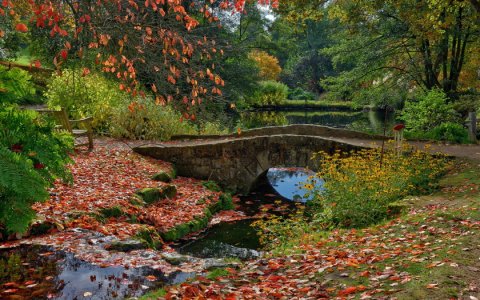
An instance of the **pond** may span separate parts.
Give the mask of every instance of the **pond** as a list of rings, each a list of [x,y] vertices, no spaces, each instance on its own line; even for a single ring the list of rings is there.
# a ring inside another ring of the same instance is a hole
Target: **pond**
[[[386,121],[387,135],[396,122],[395,116],[393,112],[388,112],[385,117],[385,111],[381,110],[357,111],[359,110],[318,110],[306,109],[304,110],[274,111],[264,111],[260,110],[241,113],[239,119],[244,128],[255,128],[267,126],[277,126],[295,124],[311,124],[320,125],[338,128],[346,128],[354,130],[377,134],[383,134],[385,119]]]
[[[112,299],[116,298],[121,299],[140,296],[153,288],[158,288],[166,284],[174,284],[182,282],[194,275],[186,273],[178,273],[165,277],[160,271],[145,267],[139,268],[127,268],[119,266],[113,267],[103,267],[86,262],[77,258],[71,253],[60,251],[54,251],[51,247],[35,245],[25,245],[14,248],[0,250],[0,286],[2,291],[0,299]]]
[[[249,259],[257,257],[261,254],[261,245],[256,230],[250,225],[256,220],[256,216],[264,209],[268,209],[268,212],[279,215],[287,215],[294,212],[297,208],[296,203],[304,203],[312,198],[305,197],[306,190],[302,188],[306,184],[311,184],[320,190],[324,183],[320,180],[313,181],[309,178],[315,173],[303,168],[271,168],[265,173],[266,184],[260,185],[256,191],[248,195],[240,197],[240,205],[239,210],[253,218],[230,222],[223,222],[212,227],[197,237],[181,243],[177,246],[177,251],[183,254],[205,258],[221,258],[232,257],[242,259]]]

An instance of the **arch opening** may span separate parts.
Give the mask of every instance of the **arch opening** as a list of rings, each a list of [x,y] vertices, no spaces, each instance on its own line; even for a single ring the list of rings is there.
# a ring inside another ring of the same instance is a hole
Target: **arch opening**
[[[312,199],[312,196],[308,195],[310,190],[313,188],[320,189],[323,187],[323,180],[315,177],[314,178],[315,172],[305,168],[299,167],[288,168],[280,167],[272,167],[262,172],[253,183],[250,188],[250,192],[273,193],[278,195],[287,200],[304,203]]]

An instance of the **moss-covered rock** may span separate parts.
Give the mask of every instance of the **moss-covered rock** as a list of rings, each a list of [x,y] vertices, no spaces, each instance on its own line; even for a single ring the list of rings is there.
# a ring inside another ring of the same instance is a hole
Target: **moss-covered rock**
[[[119,206],[112,206],[114,207],[103,208],[99,210],[100,215],[108,219],[109,218],[117,218],[125,215],[125,213],[121,207]]]
[[[146,228],[137,232],[135,238],[140,241],[146,244],[148,248],[157,249],[161,249],[163,245],[163,240],[160,234],[156,231],[151,229]]]
[[[171,182],[172,178],[171,175],[166,172],[162,171],[163,172],[156,173],[156,174],[152,176],[152,180],[168,183]]]
[[[195,217],[192,221],[178,225],[165,232],[160,233],[164,241],[174,241],[182,238],[187,234],[199,231],[207,227],[210,220],[214,214],[222,210],[227,210],[233,208],[233,203],[231,194],[222,194],[217,202],[213,204],[209,205],[209,207],[204,210],[202,217]]]
[[[167,198],[172,198],[176,196],[177,190],[175,185],[167,185],[160,188],[144,188],[137,191],[136,190],[136,195],[137,195],[147,204],[151,204],[157,201]]]
[[[146,203],[138,194],[134,194],[130,197],[129,201],[132,205],[139,206],[145,206],[146,204]]]
[[[161,199],[168,198],[170,199],[175,197],[177,193],[177,189],[175,185],[165,185],[167,186],[163,186],[160,190],[161,195]]]
[[[135,194],[139,196],[145,203],[150,204],[160,200],[160,189],[156,188],[145,188],[138,190]]]

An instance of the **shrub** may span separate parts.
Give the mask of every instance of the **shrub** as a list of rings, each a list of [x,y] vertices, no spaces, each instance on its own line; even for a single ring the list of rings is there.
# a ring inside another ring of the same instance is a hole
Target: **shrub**
[[[453,122],[458,118],[452,104],[447,104],[447,97],[445,93],[437,88],[420,95],[418,101],[406,100],[405,106],[401,114],[400,118],[405,121],[406,129],[413,131],[428,131],[441,124],[447,122]]]
[[[383,156],[382,164],[380,164],[381,150],[377,149],[371,149],[351,153],[348,157],[342,158],[340,153],[329,155],[321,153],[320,171],[315,176],[324,180],[324,185],[322,190],[310,187],[315,197],[309,204],[312,210],[312,214],[315,221],[323,226],[356,227],[363,227],[380,221],[388,217],[389,213],[388,204],[398,200],[407,195],[421,191],[429,191],[435,186],[435,182],[445,169],[445,160],[441,158],[435,158],[423,152],[415,151],[404,156],[398,156],[388,150]]]
[[[46,188],[50,186],[56,178],[70,179],[70,175],[64,165],[70,161],[68,153],[73,147],[73,138],[65,133],[58,133],[54,131],[54,123],[41,118],[36,113],[27,111],[18,111],[13,108],[0,108],[0,159],[0,224],[8,233],[15,232],[24,232],[35,214],[31,207],[34,202],[47,200],[49,196]]]
[[[455,143],[468,143],[469,141],[468,134],[468,130],[463,126],[457,123],[447,122],[439,125],[434,128],[427,133],[427,137],[436,140],[441,140],[450,142]]]
[[[109,80],[99,74],[91,74],[86,76],[82,76],[82,71],[77,69],[64,69],[61,75],[54,75],[45,94],[49,107],[65,107],[70,115],[69,117],[75,119],[83,118],[89,116],[93,117],[92,127],[98,132],[101,131],[106,131],[114,114],[114,108],[127,103],[128,95],[120,90],[115,82]]]
[[[4,66],[0,66],[0,96],[2,103],[25,103],[32,102],[35,96],[35,90],[34,85],[31,80],[32,78],[28,72],[18,68],[14,68],[8,69]]]
[[[114,109],[110,127],[110,131],[112,136],[120,138],[153,140],[169,140],[172,135],[187,134],[196,134],[196,128],[186,121],[180,122],[181,114],[168,106],[156,105],[152,99],[148,98],[146,99],[139,99],[129,104],[125,103],[119,106]]]
[[[259,83],[259,88],[254,94],[254,96],[249,99],[249,104],[258,106],[269,105],[276,105],[280,104],[287,99],[288,93],[288,86],[282,83],[274,81],[263,81]]]
[[[346,228],[357,227],[364,227],[381,221],[399,212],[405,207],[397,201],[409,194],[428,191],[436,187],[436,183],[447,167],[446,160],[440,157],[434,157],[418,150],[402,156],[398,156],[392,152],[388,151],[384,153],[382,164],[380,165],[381,149],[371,149],[350,153],[347,157],[339,152],[330,155],[322,152],[317,154],[320,159],[319,172],[311,179],[316,181],[323,180],[324,184],[321,189],[308,182],[303,187],[309,191],[306,197],[313,196],[313,200],[307,202],[305,211],[301,208],[290,217],[272,216],[265,220],[258,220],[253,225],[260,230],[261,243],[268,248],[275,248],[275,250],[285,250],[291,248],[293,243],[315,237],[312,232],[332,228],[342,227]]]
[[[288,95],[288,99],[295,100],[315,100],[315,96],[314,94],[310,92],[297,87],[298,88],[292,89],[294,90],[289,91]]]

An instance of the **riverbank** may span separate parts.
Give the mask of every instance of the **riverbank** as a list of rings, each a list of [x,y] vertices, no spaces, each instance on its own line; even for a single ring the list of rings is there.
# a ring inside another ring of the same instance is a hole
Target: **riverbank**
[[[294,299],[301,298],[316,299],[339,298],[424,299],[477,299],[480,295],[480,286],[478,279],[480,272],[480,247],[477,243],[480,237],[480,213],[479,206],[480,172],[477,160],[457,160],[454,168],[441,180],[439,190],[431,195],[408,197],[403,201],[409,206],[408,212],[398,218],[369,228],[354,230],[334,230],[327,234],[310,234],[292,242],[292,247],[276,253],[271,252],[271,257],[249,262],[239,270],[227,269],[227,273],[215,280],[201,277],[190,283],[168,288],[164,294],[172,299],[197,296],[239,299]]]
[[[292,100],[288,99],[281,101],[283,102],[274,105],[254,106],[254,110],[276,110],[280,111],[285,110],[311,109],[321,109],[337,111],[341,111],[362,110],[354,108],[353,103],[348,101],[336,101],[314,100]]]

